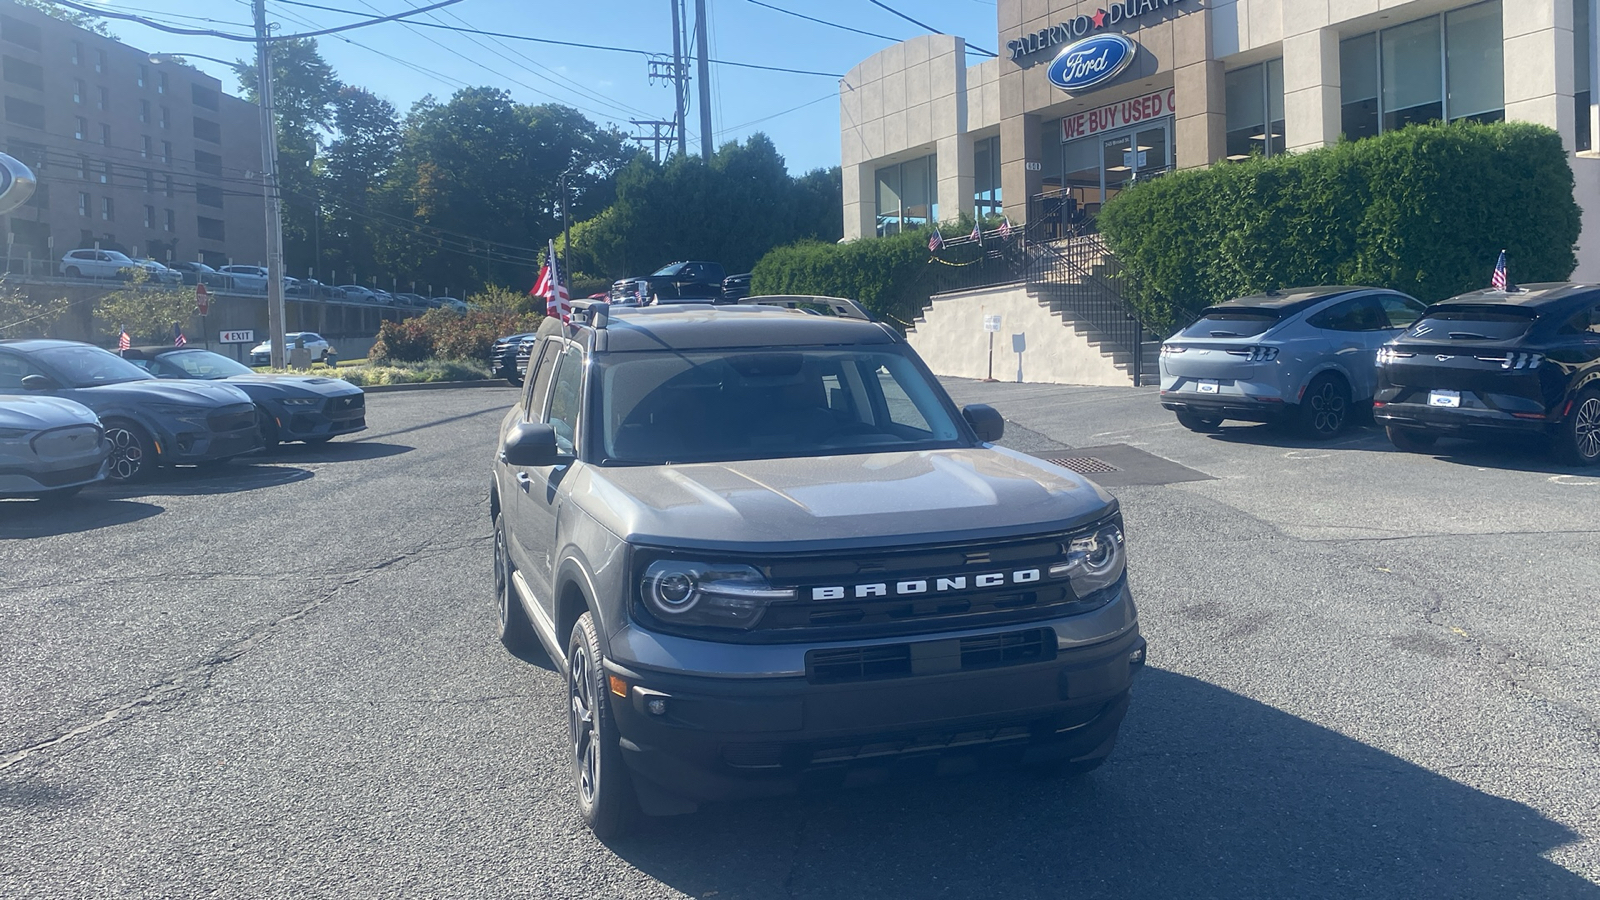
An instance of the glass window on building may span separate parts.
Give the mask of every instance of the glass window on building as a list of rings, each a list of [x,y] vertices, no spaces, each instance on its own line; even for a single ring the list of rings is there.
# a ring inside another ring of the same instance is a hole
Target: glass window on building
[[[1001,216],[1003,212],[1000,166],[1001,162],[999,136],[976,141],[974,148],[974,210],[976,216]]]
[[[1282,60],[1272,61],[1228,72],[1225,77],[1226,131],[1227,159],[1238,161],[1255,154],[1271,156],[1285,152],[1285,136]]]
[[[1575,111],[1575,146],[1578,151],[1593,151],[1594,143],[1595,64],[1594,53],[1597,31],[1597,23],[1592,15],[1592,6],[1589,0],[1574,0],[1574,38],[1575,82],[1574,89]]]
[[[1504,120],[1504,72],[1501,3],[1494,2],[1482,4],[1448,13],[1445,18],[1447,96],[1447,115],[1450,120],[1468,119],[1486,122]]]
[[[1101,200],[1100,146],[1097,140],[1075,140],[1065,144],[1063,150],[1063,168],[1062,185],[1065,198],[1071,200],[1073,209],[1082,209],[1087,204],[1098,204]]]
[[[1360,139],[1410,124],[1467,119],[1486,122],[1504,119],[1504,74],[1501,0],[1492,1],[1345,40],[1341,44],[1342,130],[1347,139]]]
[[[875,186],[877,213],[877,232],[880,236],[898,233],[906,229],[926,225],[938,216],[935,183],[937,169],[935,155],[923,157],[879,168],[876,173]]]

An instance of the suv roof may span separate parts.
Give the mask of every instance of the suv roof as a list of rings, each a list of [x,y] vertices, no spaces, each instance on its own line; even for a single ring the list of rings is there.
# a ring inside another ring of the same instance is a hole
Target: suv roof
[[[1453,304],[1493,305],[1498,304],[1532,307],[1540,307],[1583,296],[1600,289],[1600,285],[1564,282],[1521,285],[1511,292],[1488,289],[1465,293],[1440,301],[1440,305]]]
[[[883,324],[862,319],[819,315],[800,310],[767,305],[713,305],[708,302],[638,308],[610,307],[603,331],[606,341],[598,346],[603,352],[790,347],[826,345],[879,345],[897,343],[900,337]],[[574,324],[589,330],[580,318]]]

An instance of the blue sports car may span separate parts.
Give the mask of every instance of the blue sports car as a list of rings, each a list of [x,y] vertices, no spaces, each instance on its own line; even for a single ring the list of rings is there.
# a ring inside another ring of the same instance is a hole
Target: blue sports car
[[[324,443],[333,437],[365,430],[364,391],[360,388],[336,377],[260,374],[229,358],[207,350],[182,347],[156,347],[125,350],[123,357],[161,379],[194,379],[220,382],[237,387],[249,396],[256,407],[263,442],[268,448],[280,442]]]
[[[204,382],[177,383],[158,379],[114,353],[85,343],[55,340],[0,340],[0,396],[26,394],[64,398],[85,405],[99,417],[112,450],[108,480],[127,483],[146,474],[157,465],[217,463],[260,448],[261,438],[255,407],[247,395],[234,386]]]

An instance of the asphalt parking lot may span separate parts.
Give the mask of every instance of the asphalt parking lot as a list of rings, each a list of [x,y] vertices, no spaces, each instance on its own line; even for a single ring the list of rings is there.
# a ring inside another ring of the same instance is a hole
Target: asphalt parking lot
[[[1192,435],[1158,407],[1152,390],[951,382],[957,402],[993,402],[1008,418],[1007,445],[1040,455],[1104,461],[1127,514],[1133,583],[1151,653],[1113,761],[1077,783],[1006,772],[708,809],[693,817],[657,821],[608,847],[587,833],[572,805],[561,679],[536,661],[513,658],[495,640],[486,495],[488,454],[509,388],[372,395],[365,435],[212,470],[175,470],[134,488],[92,489],[61,510],[0,503],[0,897],[572,897],[822,898],[1129,897],[1600,897],[1600,474],[1559,468],[1534,449],[1442,443],[1434,456],[1399,454],[1372,428],[1319,447],[1252,425]]]

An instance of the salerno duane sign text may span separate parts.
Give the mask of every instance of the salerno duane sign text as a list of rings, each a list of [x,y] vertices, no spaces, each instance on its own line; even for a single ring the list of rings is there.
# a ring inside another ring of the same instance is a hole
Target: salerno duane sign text
[[[1057,25],[1024,35],[1007,43],[1007,48],[1013,61],[1030,55],[1080,38],[1092,32],[1137,19],[1150,13],[1160,11],[1183,0],[1126,0],[1106,8],[1099,9],[1092,15],[1081,15]]]

